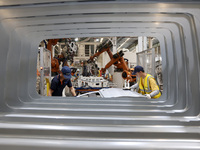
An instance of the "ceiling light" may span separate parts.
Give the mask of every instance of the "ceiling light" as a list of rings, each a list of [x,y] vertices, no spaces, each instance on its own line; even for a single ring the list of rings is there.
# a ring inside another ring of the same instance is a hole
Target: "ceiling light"
[[[125,42],[120,45],[117,49],[118,51],[128,40],[129,42],[130,38],[127,38]]]

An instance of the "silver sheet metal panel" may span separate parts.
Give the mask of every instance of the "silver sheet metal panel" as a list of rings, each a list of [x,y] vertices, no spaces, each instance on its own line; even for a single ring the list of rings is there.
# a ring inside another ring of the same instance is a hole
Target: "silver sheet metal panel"
[[[110,88],[106,89],[102,89],[99,91],[102,96],[102,97],[106,98],[110,98],[125,97],[135,97],[133,98],[138,97],[142,97],[144,98],[145,96],[138,93],[134,91],[128,90],[117,88]]]
[[[0,52],[0,123],[0,149],[13,150],[56,150],[91,150],[131,150],[146,149],[187,150],[200,149],[200,123],[199,119],[200,109],[200,12],[200,1],[193,1],[179,0],[174,2],[158,0],[159,1],[120,0],[112,1],[54,0],[0,0],[0,43],[1,47]],[[144,98],[130,98],[126,97],[122,98],[81,98],[43,97],[37,94],[35,86],[36,82],[37,51],[39,42],[45,39],[70,38],[81,37],[106,37],[109,36],[150,36],[159,39],[161,50],[164,88],[162,96],[156,100],[148,100]]]

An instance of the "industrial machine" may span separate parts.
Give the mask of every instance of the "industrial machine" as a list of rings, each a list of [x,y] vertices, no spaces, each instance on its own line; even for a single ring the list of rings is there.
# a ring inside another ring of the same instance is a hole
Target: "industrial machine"
[[[127,63],[128,64],[127,60],[123,58],[124,53],[123,50],[122,50],[118,52],[113,55],[110,49],[112,45],[112,43],[110,42],[106,42],[102,44],[97,48],[97,49],[95,54],[92,56],[90,58],[87,62],[89,63],[93,62],[95,57],[97,57],[103,53],[103,52],[107,52],[111,60],[106,64],[104,68],[101,68],[102,74],[105,74],[106,70],[107,69],[112,65],[113,65],[117,68],[114,70],[121,71],[122,71],[122,77],[125,81],[125,86],[127,85],[128,87],[129,83],[137,81],[136,80],[136,75],[132,75],[132,70],[128,67]]]
[[[55,46],[59,40],[59,39],[49,39],[48,42],[47,46],[46,44],[47,49],[51,51],[51,71],[53,75],[55,75],[60,72],[60,68],[59,67],[62,61],[63,66],[66,65],[68,66],[68,62],[69,60],[72,64],[73,62],[74,53],[78,50],[78,48],[75,42],[72,42],[71,39],[60,39],[61,40],[65,40],[65,46],[63,48],[61,53],[56,56],[53,55],[54,51],[52,48],[52,46]]]
[[[73,83],[76,90],[77,96],[80,92],[81,94],[84,93],[95,91],[98,91],[103,88],[108,88],[112,86],[113,86],[113,84],[107,80],[102,77],[97,77],[91,76],[87,77],[83,76],[80,76],[77,81],[76,83]]]

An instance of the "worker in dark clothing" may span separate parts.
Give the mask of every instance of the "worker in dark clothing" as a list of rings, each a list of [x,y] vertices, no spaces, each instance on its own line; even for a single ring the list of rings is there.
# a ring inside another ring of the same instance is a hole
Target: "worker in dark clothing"
[[[56,76],[52,79],[50,89],[48,95],[49,96],[62,96],[62,92],[66,85],[69,87],[70,91],[74,97],[75,96],[76,96],[75,90],[73,86],[72,87],[71,78],[71,69],[69,67],[65,66],[62,69],[60,74]]]

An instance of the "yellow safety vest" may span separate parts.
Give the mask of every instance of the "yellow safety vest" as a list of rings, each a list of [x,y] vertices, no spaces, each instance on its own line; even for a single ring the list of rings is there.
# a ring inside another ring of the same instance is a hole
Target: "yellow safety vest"
[[[102,75],[102,71],[100,70],[98,70],[98,77],[101,77]]]
[[[142,84],[142,76],[138,81],[139,89],[139,93],[143,94],[142,95],[146,94],[150,94],[152,92],[151,88],[149,84],[149,79],[152,78],[155,80],[155,78],[149,74],[146,75],[143,85],[144,83],[144,87]],[[161,95],[160,91],[156,96],[152,97],[153,98],[155,99],[160,97]]]

